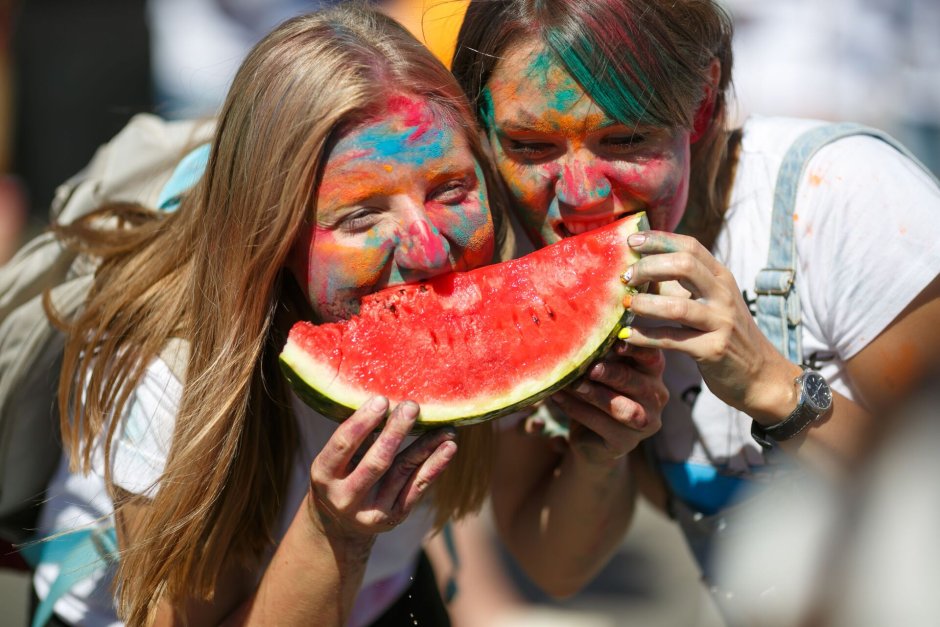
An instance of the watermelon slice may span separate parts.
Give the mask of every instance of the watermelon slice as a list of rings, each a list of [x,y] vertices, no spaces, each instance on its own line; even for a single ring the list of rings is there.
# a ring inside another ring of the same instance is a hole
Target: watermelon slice
[[[359,314],[346,321],[316,325],[308,322],[295,323],[280,357],[281,366],[294,390],[309,406],[332,419],[343,420],[372,395],[384,394],[393,404],[411,398],[421,406],[417,429],[450,424],[469,424],[495,418],[532,404],[580,377],[591,362],[610,348],[620,330],[632,317],[621,304],[630,289],[621,280],[622,273],[639,258],[625,242],[630,234],[649,227],[644,213],[638,213],[596,230],[568,238],[517,259],[464,272],[449,273],[422,282],[388,288],[363,297]]]

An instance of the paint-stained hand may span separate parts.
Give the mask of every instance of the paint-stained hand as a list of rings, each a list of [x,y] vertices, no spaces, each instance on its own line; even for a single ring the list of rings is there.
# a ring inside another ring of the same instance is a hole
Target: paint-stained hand
[[[609,464],[621,459],[634,449],[644,439],[656,433],[661,428],[661,414],[669,395],[663,380],[664,358],[661,350],[632,346],[619,341],[614,349],[603,358],[591,366],[583,378],[568,388],[555,394],[552,398],[570,419],[568,442],[572,451],[586,462],[597,464]]]
[[[792,382],[799,368],[785,359],[760,331],[747,306],[733,275],[693,237],[658,231],[630,235],[629,244],[644,256],[627,271],[628,284],[635,286],[650,282],[660,283],[656,292],[635,294],[631,299],[630,308],[638,317],[676,323],[672,325],[632,329],[627,342],[634,346],[680,351],[695,359],[707,386],[719,399],[759,420],[778,421],[791,410],[787,406],[794,389]]]
[[[388,411],[388,400],[382,397],[374,397],[339,426],[313,462],[310,471],[310,513],[315,526],[327,536],[336,539],[363,539],[391,529],[406,518],[456,453],[455,432],[451,429],[438,429],[424,434],[399,452],[419,413],[419,405],[409,401],[403,402],[391,411],[385,424],[377,435],[372,434],[382,423]]]

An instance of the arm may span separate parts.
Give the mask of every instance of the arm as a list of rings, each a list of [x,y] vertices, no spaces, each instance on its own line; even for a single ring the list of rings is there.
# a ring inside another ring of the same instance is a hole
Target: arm
[[[346,623],[361,582],[375,536],[404,520],[456,452],[452,431],[443,430],[427,433],[398,454],[398,449],[413,425],[419,409],[412,403],[404,403],[392,411],[379,436],[367,448],[360,461],[356,456],[385,418],[388,406],[383,398],[377,404],[364,406],[338,428],[311,466],[310,489],[256,589],[251,589],[255,576],[231,564],[223,566],[212,601],[190,600],[174,605],[163,599],[157,613],[157,625],[192,624],[208,625],[225,624],[332,625],[342,627]],[[119,516],[119,542],[122,548],[133,546],[148,505],[125,507]]]
[[[636,495],[636,486],[628,459],[640,441],[659,430],[661,410],[669,396],[662,382],[663,357],[660,351],[619,345],[613,354],[593,366],[585,378],[552,398],[571,420],[568,440],[552,441],[526,433],[538,424],[503,431],[500,436],[492,499],[498,529],[505,545],[533,581],[551,595],[561,597],[574,594],[596,575],[618,546],[632,518]]]
[[[692,237],[652,231],[644,237],[634,239],[636,249],[647,256],[634,265],[630,284],[652,281],[663,282],[659,294],[637,294],[630,306],[637,315],[654,319],[678,322],[681,326],[634,329],[628,341],[635,345],[682,351],[696,359],[706,384],[721,400],[767,426],[780,422],[797,406],[797,392],[792,382],[801,369],[781,356],[758,329],[729,271]],[[856,464],[865,459],[877,437],[880,417],[889,411],[922,377],[940,346],[940,328],[936,323],[940,310],[940,282],[936,278],[882,333],[846,363],[848,371],[867,408],[835,392],[832,410],[826,419],[781,446],[812,465],[828,465],[836,458],[839,466]]]

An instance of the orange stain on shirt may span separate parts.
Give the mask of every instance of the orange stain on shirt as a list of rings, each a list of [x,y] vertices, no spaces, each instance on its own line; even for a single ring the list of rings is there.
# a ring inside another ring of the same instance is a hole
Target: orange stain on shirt
[[[811,173],[809,177],[809,182],[811,186],[816,187],[820,185],[824,180],[821,175],[815,173]]]

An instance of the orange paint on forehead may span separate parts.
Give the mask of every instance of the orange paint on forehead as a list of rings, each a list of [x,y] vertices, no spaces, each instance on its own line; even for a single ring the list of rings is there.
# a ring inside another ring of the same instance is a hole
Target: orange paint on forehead
[[[500,130],[508,132],[520,132],[524,131],[586,133],[597,131],[614,123],[582,89],[560,64],[553,62],[537,42],[533,41],[527,47],[505,57],[498,65],[499,71],[494,73],[486,86],[493,95],[495,121]]]

